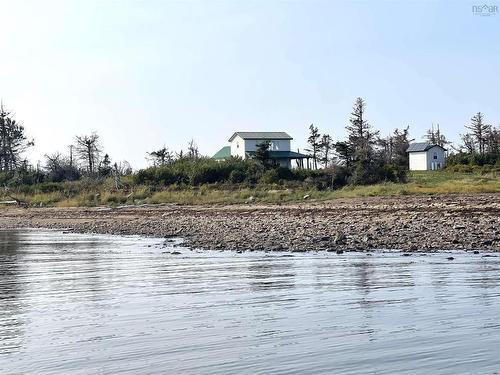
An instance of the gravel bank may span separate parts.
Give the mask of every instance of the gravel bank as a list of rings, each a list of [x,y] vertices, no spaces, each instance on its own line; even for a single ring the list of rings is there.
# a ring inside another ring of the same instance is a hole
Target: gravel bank
[[[257,204],[226,206],[187,206],[165,205],[141,207],[53,208],[0,208],[0,228],[70,228],[74,231],[113,234],[134,234],[164,237],[182,237],[190,247],[211,249],[246,250],[325,250],[330,251],[353,250],[388,249],[408,251],[463,250],[477,250],[500,251],[500,194],[491,194],[385,197],[342,199],[326,202],[306,202],[302,204],[278,206],[262,206]]]

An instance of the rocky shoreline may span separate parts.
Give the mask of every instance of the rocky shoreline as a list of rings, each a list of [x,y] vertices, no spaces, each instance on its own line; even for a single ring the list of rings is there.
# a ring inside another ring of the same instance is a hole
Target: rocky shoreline
[[[77,232],[110,234],[143,235],[169,238],[181,237],[190,248],[237,250],[281,250],[302,251],[313,250],[336,251],[361,251],[379,249],[406,251],[471,250],[500,251],[500,193],[489,194],[381,197],[342,199],[325,202],[306,201],[300,204],[276,206],[264,206],[257,203],[242,205],[179,206],[174,205],[79,208],[0,208],[0,229],[31,228],[70,229]]]

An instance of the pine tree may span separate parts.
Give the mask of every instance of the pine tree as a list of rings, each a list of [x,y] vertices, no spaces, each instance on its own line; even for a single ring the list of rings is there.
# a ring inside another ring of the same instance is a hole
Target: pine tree
[[[404,168],[408,167],[409,157],[407,151],[409,145],[412,140],[409,139],[409,125],[407,127],[401,130],[396,128],[393,133],[389,138],[390,151],[388,161],[390,163]]]
[[[370,157],[373,151],[373,147],[376,142],[379,131],[373,131],[370,124],[366,121],[364,116],[366,105],[365,101],[360,97],[358,97],[355,102],[352,114],[351,112],[350,124],[345,127],[348,133],[348,141],[349,145],[354,151],[354,157],[358,160],[362,160]]]
[[[348,142],[338,142],[336,143],[335,144],[335,151],[340,162],[340,164],[346,167],[346,169],[350,170],[351,169],[354,157],[354,151],[351,147]]]
[[[17,168],[21,168],[23,164],[22,154],[30,147],[34,145],[34,142],[29,140],[26,135],[24,127],[17,122],[11,115],[9,112],[5,111],[2,104],[0,107],[0,171],[11,172]]]
[[[355,184],[363,184],[370,183],[374,178],[374,171],[376,167],[374,157],[374,146],[377,142],[379,131],[373,131],[371,126],[365,119],[364,115],[366,106],[365,102],[362,98],[358,97],[355,102],[351,115],[350,122],[346,127],[348,134],[348,150],[352,150],[352,171],[351,181]]]
[[[265,167],[269,167],[270,163],[270,159],[269,150],[271,146],[271,142],[266,140],[256,145],[256,150],[254,158],[258,161]]]
[[[108,154],[105,154],[103,159],[102,160],[99,165],[98,172],[99,170],[99,175],[102,176],[106,177],[111,175],[112,171],[111,159],[110,158]]]
[[[171,152],[164,145],[162,148],[148,153],[148,159],[152,161],[153,162],[153,166],[163,166],[167,164],[170,164],[173,160],[173,156]]]
[[[484,155],[487,143],[487,137],[489,130],[490,126],[484,123],[484,115],[480,112],[479,112],[471,118],[471,124],[464,126],[471,131],[470,135],[473,137],[475,145],[475,149],[480,155]]]
[[[487,152],[491,154],[498,155],[500,152],[500,128],[492,126],[489,126],[488,132],[486,137],[487,139],[486,148]]]

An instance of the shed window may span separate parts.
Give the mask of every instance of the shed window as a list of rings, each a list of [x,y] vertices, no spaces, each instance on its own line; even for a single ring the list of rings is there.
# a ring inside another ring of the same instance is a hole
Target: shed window
[[[438,153],[434,152],[433,157],[434,160],[437,160],[438,159],[437,154]]]

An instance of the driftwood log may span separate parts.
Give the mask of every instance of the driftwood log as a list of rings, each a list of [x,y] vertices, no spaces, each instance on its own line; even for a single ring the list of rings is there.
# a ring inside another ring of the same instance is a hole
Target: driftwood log
[[[16,200],[9,200],[5,201],[0,201],[0,205],[17,205],[19,202]]]
[[[26,207],[28,207],[28,203],[11,196],[7,196],[7,198],[10,200],[0,201],[0,205],[16,205]]]

